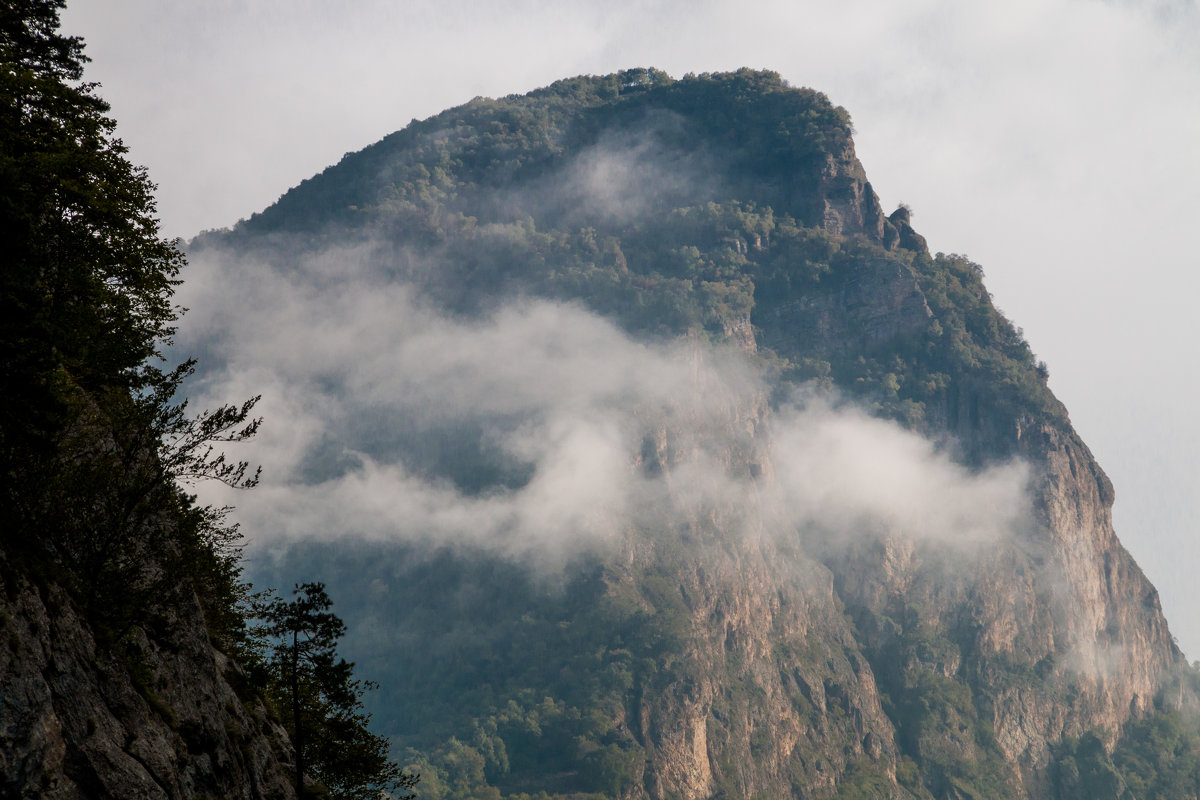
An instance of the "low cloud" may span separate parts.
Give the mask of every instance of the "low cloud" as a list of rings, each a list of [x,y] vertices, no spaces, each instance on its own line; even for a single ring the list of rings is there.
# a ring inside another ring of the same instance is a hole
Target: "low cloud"
[[[570,208],[582,220],[607,220],[629,221],[640,217],[658,203],[670,208],[693,203],[697,197],[705,197],[714,187],[718,170],[710,157],[702,151],[683,151],[667,143],[678,139],[687,122],[678,114],[659,110],[645,116],[626,129],[606,131],[596,143],[580,152],[561,175],[555,175],[546,189],[549,200],[561,208]]]
[[[977,544],[1003,538],[1030,524],[1030,510],[1026,490],[1029,477],[1028,465],[1016,460],[975,472],[953,461],[932,442],[889,421],[873,418],[854,407],[835,408],[822,399],[783,410],[772,449],[778,477],[777,485],[797,525],[827,530],[844,537],[864,530],[955,545]]]
[[[581,552],[609,547],[633,530],[675,530],[713,517],[744,520],[748,532],[808,536],[827,545],[879,533],[956,545],[1008,537],[1027,520],[1026,467],[1016,463],[970,472],[919,436],[826,397],[800,397],[776,414],[765,413],[765,386],[742,354],[691,342],[643,344],[581,306],[541,301],[513,302],[478,320],[455,319],[421,302],[411,287],[382,279],[357,249],[330,250],[283,267],[208,251],[195,255],[180,299],[193,309],[178,340],[181,351],[220,354],[191,390],[200,408],[262,392],[263,431],[233,455],[264,464],[264,483],[252,492],[231,494],[218,485],[196,486],[204,502],[234,503],[252,549],[304,540],[354,538],[476,547],[545,565],[559,565]]]

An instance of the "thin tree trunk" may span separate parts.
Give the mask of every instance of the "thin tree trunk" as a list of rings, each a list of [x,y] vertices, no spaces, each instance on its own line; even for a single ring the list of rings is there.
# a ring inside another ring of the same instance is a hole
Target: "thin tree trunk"
[[[295,751],[296,777],[296,790],[298,798],[305,797],[303,779],[305,766],[304,757],[303,727],[301,723],[301,714],[299,676],[299,665],[298,632],[293,630],[293,656],[291,688],[294,733],[293,740]]]

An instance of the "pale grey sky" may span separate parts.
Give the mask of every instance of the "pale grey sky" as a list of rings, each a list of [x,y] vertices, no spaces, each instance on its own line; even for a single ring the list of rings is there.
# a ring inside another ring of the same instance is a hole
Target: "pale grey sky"
[[[452,5],[421,0],[209,0],[203,3],[163,3],[156,0],[74,0],[64,17],[65,30],[85,37],[93,60],[88,76],[101,82],[134,160],[147,166],[158,185],[161,215],[168,234],[188,237],[203,229],[227,226],[271,203],[290,186],[406,124],[481,95],[519,94],[566,76],[653,65],[676,75],[748,67],[776,69],[791,83],[823,90],[854,117],[858,153],[887,209],[905,201],[932,249],[966,254],[984,266],[994,297],[1051,367],[1051,383],[1117,488],[1117,532],[1160,590],[1171,627],[1191,657],[1200,657],[1200,487],[1197,320],[1200,263],[1194,238],[1200,230],[1200,8],[1196,1],[1012,0],[1006,4],[935,0],[625,2],[509,0]]]

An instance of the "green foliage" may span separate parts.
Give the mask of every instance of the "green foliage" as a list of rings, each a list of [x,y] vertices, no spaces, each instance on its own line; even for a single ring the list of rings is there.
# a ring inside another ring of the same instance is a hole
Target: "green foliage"
[[[793,385],[813,381],[850,393],[880,414],[922,431],[972,431],[969,459],[980,461],[1011,454],[1012,432],[1021,420],[1065,421],[1065,413],[1046,388],[1046,374],[1017,330],[993,307],[977,265],[960,256],[906,249],[891,238],[837,237],[824,231],[824,197],[839,190],[824,183],[829,165],[852,160],[849,117],[817,92],[790,87],[775,73],[746,70],[673,79],[651,69],[570,79],[526,95],[477,100],[403,129],[306,182],[222,239],[223,246],[250,246],[279,231],[302,232],[303,247],[368,234],[389,244],[379,257],[417,281],[430,298],[454,313],[476,314],[512,297],[533,295],[585,303],[637,335],[670,338],[692,331],[719,340],[753,325],[759,345],[771,349],[782,398]],[[872,264],[894,264],[913,276],[933,315],[926,329],[880,342],[868,341],[858,329],[839,331],[841,348],[796,325],[797,314],[817,318],[825,306],[837,307],[871,275]],[[268,258],[289,258],[287,241],[272,237]]]
[[[373,587],[389,608],[404,609],[402,614],[380,613],[368,593],[348,597],[347,614],[361,619],[370,636],[348,638],[362,667],[385,680],[370,699],[377,725],[410,751],[402,762],[422,775],[421,794],[427,798],[485,797],[494,791],[510,797],[525,794],[621,796],[640,783],[647,754],[622,722],[641,701],[651,702],[678,678],[679,657],[689,624],[677,584],[671,585],[665,575],[640,574],[627,583],[598,565],[576,569],[564,586],[547,586],[525,568],[470,554],[442,552],[433,555],[382,548],[361,553],[329,552],[322,559],[331,582]]]
[[[1110,752],[1101,736],[1094,732],[1064,740],[1057,750],[1052,772],[1058,796],[1066,800],[1101,797],[1128,798],[1155,798],[1159,800],[1182,800],[1195,797],[1200,793],[1200,722],[1193,713],[1177,711],[1157,711],[1129,724]]]
[[[877,765],[864,758],[850,764],[847,769],[846,773],[838,783],[834,800],[870,800],[891,796],[893,784],[889,776]]]
[[[21,388],[3,398],[4,429],[32,436],[52,435],[62,424],[61,374],[88,391],[120,386],[133,391],[156,385],[162,374],[143,366],[172,332],[176,313],[169,300],[183,259],[175,244],[159,237],[151,184],[143,171],[125,160],[126,148],[113,135],[115,123],[105,115],[109,106],[94,94],[94,85],[80,82],[84,60],[81,40],[62,36],[56,31],[61,0],[35,0],[5,4],[0,20],[0,119],[0,237],[5,241],[6,263],[0,282],[0,338],[4,386]]]
[[[979,679],[981,667],[969,633],[941,630],[927,620],[916,597],[902,600],[907,605],[890,609],[888,615],[856,608],[857,624],[881,697],[884,710],[894,725],[899,753],[896,781],[918,796],[987,798],[997,800],[1021,796],[1017,776],[996,741],[990,725],[992,682]],[[1017,675],[1034,676],[1033,668],[1022,671],[1020,664],[1005,664]]]
[[[387,791],[400,800],[411,800],[418,775],[402,771],[389,757],[387,740],[368,731],[370,716],[362,711],[362,692],[375,686],[353,678],[354,665],[337,656],[336,647],[346,630],[343,621],[329,611],[332,605],[322,583],[308,583],[295,587],[295,599],[289,602],[277,597],[259,597],[251,611],[262,622],[250,634],[259,651],[255,670],[264,680],[266,693],[273,699],[295,748],[295,784],[298,796],[309,796],[304,778],[310,770],[336,800],[367,800]]]

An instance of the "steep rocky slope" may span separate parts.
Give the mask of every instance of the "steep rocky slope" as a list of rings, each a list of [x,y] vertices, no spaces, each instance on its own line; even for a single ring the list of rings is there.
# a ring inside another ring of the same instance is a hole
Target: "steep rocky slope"
[[[175,610],[151,638],[141,630],[117,648],[98,642],[66,592],[51,585],[40,588],[5,569],[0,580],[0,635],[5,643],[0,655],[0,796],[7,798],[278,798],[284,800],[296,796],[286,769],[291,760],[290,742],[253,692],[240,695],[235,687],[247,685],[237,666],[211,644],[196,600]]]
[[[1111,750],[1131,724],[1195,703],[1189,675],[1150,585],[1111,530],[1112,486],[1073,430],[1022,334],[991,305],[979,267],[964,257],[930,253],[904,208],[886,216],[853,151],[848,115],[821,95],[754,71],[673,79],[651,69],[571,80],[520,97],[482,99],[408,127],[295,188],[259,216],[192,244],[197,260],[229,279],[251,266],[283,287],[331,280],[319,253],[339,252],[338,281],[402,285],[446,320],[486,320],[509,302],[538,298],[581,303],[648,347],[682,342],[694,378],[667,408],[634,404],[625,465],[628,480],[651,499],[636,513],[611,512],[614,537],[603,546],[578,550],[552,577],[484,540],[442,547],[393,520],[395,534],[348,546],[304,542],[256,567],[260,581],[283,584],[320,570],[348,617],[368,630],[355,655],[383,684],[373,711],[423,774],[428,797],[594,793],[629,798],[791,797],[1055,797],[1084,785],[1058,766],[1059,749],[1087,735]],[[798,389],[809,404],[848,404],[932,441],[921,463],[950,459],[965,483],[1023,463],[1026,491],[988,512],[1008,520],[1005,535],[974,536],[970,507],[943,524],[937,502],[928,505],[928,525],[881,516],[839,525],[788,514],[790,461],[807,440],[785,436]],[[358,424],[330,433],[341,445],[473,498],[511,497],[538,475],[538,464],[488,456],[487,443],[537,420],[514,412],[420,428],[426,417],[397,405],[397,430]],[[304,454],[294,489],[315,493],[358,467],[332,458],[328,441]],[[757,378],[740,383],[711,364],[732,352]],[[200,341],[213,353],[236,351],[234,333]],[[344,398],[336,372],[318,375],[330,398]],[[717,465],[720,479],[699,482],[696,464]]]

